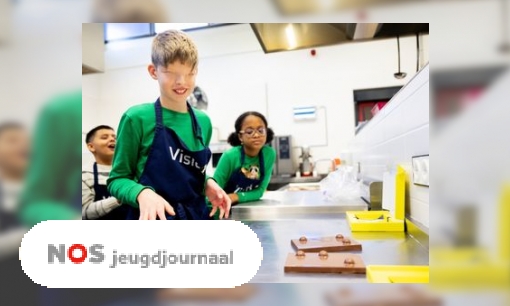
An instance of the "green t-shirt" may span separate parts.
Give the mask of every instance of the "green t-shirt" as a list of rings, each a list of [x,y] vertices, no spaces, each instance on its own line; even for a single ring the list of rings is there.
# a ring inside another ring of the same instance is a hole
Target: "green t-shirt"
[[[122,203],[138,208],[137,196],[143,189],[151,187],[141,185],[138,182],[143,172],[154,137],[156,121],[154,103],[147,103],[132,107],[125,112],[122,117],[117,132],[117,141],[113,161],[112,170],[107,181],[109,193],[115,197]],[[198,151],[204,149],[201,143],[194,135],[192,125],[191,116],[189,112],[183,113],[176,112],[162,107],[163,122],[165,126],[174,130],[190,151]],[[210,119],[207,114],[194,108],[194,112],[201,128],[205,146],[209,146],[212,133],[212,127]]]
[[[241,150],[244,149],[240,146],[236,146],[223,153],[219,161],[214,174],[214,178],[220,187],[225,188],[229,179],[234,172],[241,168]],[[266,144],[262,149],[264,164],[264,176],[262,181],[258,188],[250,191],[238,193],[239,203],[259,200],[261,198],[267,187],[271,178],[272,170],[275,162],[276,154],[275,150]],[[250,167],[260,167],[258,156],[254,157],[250,157],[245,154],[245,159],[242,167],[247,174],[250,172]]]

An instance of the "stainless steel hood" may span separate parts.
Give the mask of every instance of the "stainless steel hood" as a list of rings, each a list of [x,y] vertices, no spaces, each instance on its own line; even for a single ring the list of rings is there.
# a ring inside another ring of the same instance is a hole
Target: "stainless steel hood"
[[[302,49],[346,43],[401,36],[415,35],[417,33],[428,33],[429,29],[429,24],[392,24],[370,23],[251,23],[251,27],[255,34],[265,53],[269,53]]]

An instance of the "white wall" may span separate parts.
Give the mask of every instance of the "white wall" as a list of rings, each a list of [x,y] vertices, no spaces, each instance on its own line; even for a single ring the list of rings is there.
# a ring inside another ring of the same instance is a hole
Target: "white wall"
[[[412,156],[429,155],[429,68],[427,64],[406,86],[400,90],[386,106],[357,134],[350,147],[352,153],[353,163],[356,167],[360,163],[361,176],[382,180],[383,172],[398,164],[402,165],[408,174],[408,181],[406,185],[406,212],[416,221],[427,228],[429,227],[429,188],[412,184]]]
[[[102,120],[98,114],[100,114],[101,96],[100,95],[100,79],[96,74],[82,75],[82,164],[85,165],[92,163],[94,160],[93,156],[88,150],[85,143],[85,134],[91,129],[98,125],[104,124]]]
[[[396,80],[392,74],[397,71],[397,48],[395,39],[356,43],[317,48],[317,56],[311,57],[309,50],[264,54],[249,25],[244,24],[190,32],[198,46],[200,58],[197,85],[202,87],[208,96],[210,105],[208,111],[214,126],[218,128],[218,138],[223,141],[233,129],[234,121],[240,113],[249,110],[260,111],[268,117],[269,124],[277,134],[293,134],[295,146],[310,145],[329,145],[311,148],[315,159],[335,157],[348,148],[348,144],[354,135],[354,115],[353,90],[369,88],[404,85],[412,76],[416,68],[416,49],[414,37],[401,38],[402,70],[409,74],[405,80]],[[97,112],[93,119],[84,114],[83,126],[91,126],[90,120],[97,120],[116,127],[123,112],[131,105],[154,101],[158,95],[157,83],[148,77],[146,66],[150,59],[150,38],[109,44],[106,49],[106,73],[92,76],[98,80],[101,96],[96,106]],[[323,108],[314,122],[294,122],[292,112],[293,106],[315,106],[324,106],[327,113],[329,139],[326,139],[325,112]],[[428,58],[426,48],[422,58]]]

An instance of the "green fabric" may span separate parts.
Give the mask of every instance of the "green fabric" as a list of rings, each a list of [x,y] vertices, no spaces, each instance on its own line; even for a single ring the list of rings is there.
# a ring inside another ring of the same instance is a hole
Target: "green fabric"
[[[230,179],[231,175],[241,167],[241,150],[244,149],[240,146],[236,146],[223,153],[215,170],[214,177],[220,187],[225,188],[229,179]],[[239,203],[242,203],[259,200],[265,191],[270,181],[273,167],[275,162],[276,154],[275,150],[271,147],[266,145],[262,149],[264,164],[264,170],[265,174],[263,180],[258,188],[247,192],[242,192],[238,193]],[[242,167],[248,170],[250,166],[256,166],[260,167],[258,156],[252,157],[245,155],[245,160]]]
[[[153,142],[156,122],[154,103],[147,103],[132,107],[125,112],[122,117],[117,132],[117,141],[113,161],[112,170],[107,181],[109,192],[121,202],[132,206],[138,208],[137,196],[141,191],[150,186],[144,186],[138,183],[145,167],[149,152]],[[193,133],[191,117],[189,113],[181,113],[162,108],[163,122],[165,126],[174,130],[184,144],[192,151],[198,151],[204,148],[198,139],[195,138]],[[203,139],[206,146],[209,145],[212,133],[212,127],[210,119],[207,114],[194,108],[194,112],[201,127]]]
[[[54,98],[42,109],[35,127],[34,138],[32,153],[25,183],[25,188],[21,195],[19,213],[19,217],[22,223],[30,227],[42,221],[51,220],[77,219],[81,217],[81,169],[82,151],[81,140],[78,136],[81,132],[82,91],[77,91],[60,95]]]

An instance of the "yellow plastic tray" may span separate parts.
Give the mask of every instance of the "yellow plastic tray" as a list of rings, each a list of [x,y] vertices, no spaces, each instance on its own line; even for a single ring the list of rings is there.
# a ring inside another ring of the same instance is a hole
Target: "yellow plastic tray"
[[[388,204],[387,210],[378,211],[350,211],[346,212],[346,217],[352,232],[405,232],[405,192],[406,172],[402,166],[397,166],[395,173],[385,173],[383,184],[387,184],[383,191],[383,205]],[[389,192],[389,196],[385,197],[384,192]],[[394,211],[390,212],[388,210],[392,210],[392,206]]]
[[[374,231],[399,232],[403,232],[405,228],[404,224],[405,224],[404,220],[399,220],[392,217],[389,212],[385,211],[353,211],[345,213],[352,232],[367,232]]]
[[[508,287],[510,283],[510,263],[504,258],[498,258],[485,249],[472,247],[470,248],[436,248],[430,249],[430,258],[434,263],[432,273],[434,274],[435,284],[448,286],[454,284],[461,286],[477,285],[482,284],[485,286],[504,286]]]
[[[373,283],[429,283],[429,266],[386,266],[370,265],[366,267],[366,273],[368,282]]]
[[[381,232],[382,231],[375,232],[371,232],[355,231],[354,233],[353,231],[351,237],[356,240],[378,240],[382,239],[389,240],[401,240],[406,238],[406,233],[404,232],[387,231]]]

